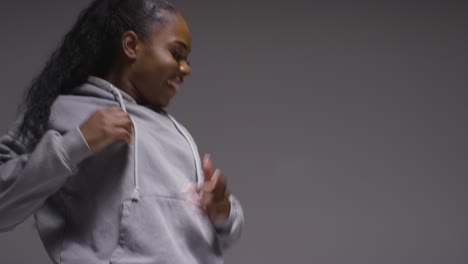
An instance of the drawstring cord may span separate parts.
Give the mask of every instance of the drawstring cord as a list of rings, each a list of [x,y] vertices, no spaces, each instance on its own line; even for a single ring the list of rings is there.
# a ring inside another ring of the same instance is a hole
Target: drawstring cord
[[[201,189],[203,185],[204,179],[201,163],[199,158],[197,158],[198,154],[195,146],[190,139],[189,136],[179,124],[170,114],[167,115],[178,131],[179,131],[189,144],[195,164],[197,188],[196,189],[197,191]]]
[[[138,160],[137,137],[138,133],[137,132],[137,128],[136,124],[132,118],[130,116],[130,118],[132,125],[133,132],[134,154],[134,188],[131,199],[135,202],[139,201],[140,195],[138,172]],[[127,112],[122,96],[119,90],[116,88],[111,84],[109,84],[110,91],[118,101],[118,102],[120,106],[124,112]]]
[[[176,121],[173,117],[168,114],[169,118],[176,128],[183,136],[188,142],[192,152],[194,158],[196,170],[196,185],[190,188],[196,187],[190,192],[196,192],[197,194],[203,185],[204,180],[202,168],[200,160],[194,144],[191,140],[187,132]],[[134,189],[131,198],[135,202],[139,201],[140,195],[139,181],[138,164],[138,153],[137,126],[131,116],[130,118],[132,125],[133,134],[134,150]],[[124,112],[127,112],[121,93],[118,88],[114,87],[110,82],[104,82],[99,78],[91,76],[87,79],[99,86],[108,88],[107,90],[112,93],[117,100],[120,106]]]

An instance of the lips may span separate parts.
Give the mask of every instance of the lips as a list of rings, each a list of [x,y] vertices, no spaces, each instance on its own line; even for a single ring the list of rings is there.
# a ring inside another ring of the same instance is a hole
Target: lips
[[[181,86],[183,82],[182,79],[178,78],[176,78],[174,79],[168,80],[167,83],[168,84],[177,90],[178,90],[180,86]]]
[[[176,95],[177,92],[182,83],[183,82],[181,78],[176,78],[174,79],[168,80],[167,83],[170,89],[169,90],[171,97]]]

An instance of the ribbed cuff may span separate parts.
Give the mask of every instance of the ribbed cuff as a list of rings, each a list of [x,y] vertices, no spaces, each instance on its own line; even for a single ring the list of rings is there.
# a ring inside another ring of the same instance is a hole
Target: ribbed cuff
[[[71,130],[64,135],[62,139],[62,153],[65,159],[70,167],[70,169],[75,170],[78,164],[84,159],[93,154],[89,146],[83,136],[79,128],[78,127]]]

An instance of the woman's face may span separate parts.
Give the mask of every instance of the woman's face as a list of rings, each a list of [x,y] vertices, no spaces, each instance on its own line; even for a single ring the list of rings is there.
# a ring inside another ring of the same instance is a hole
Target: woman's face
[[[167,106],[178,91],[183,82],[184,77],[190,75],[190,67],[187,60],[191,47],[191,36],[187,25],[183,17],[178,13],[173,15],[166,24],[159,26],[152,30],[148,36],[135,47],[135,59],[131,67],[131,74],[130,81],[144,102],[143,103],[162,108]]]

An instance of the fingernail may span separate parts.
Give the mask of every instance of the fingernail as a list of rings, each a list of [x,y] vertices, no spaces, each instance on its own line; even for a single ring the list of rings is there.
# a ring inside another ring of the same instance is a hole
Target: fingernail
[[[217,179],[219,177],[220,171],[219,169],[216,169],[214,173],[213,172],[212,181],[213,181]]]

